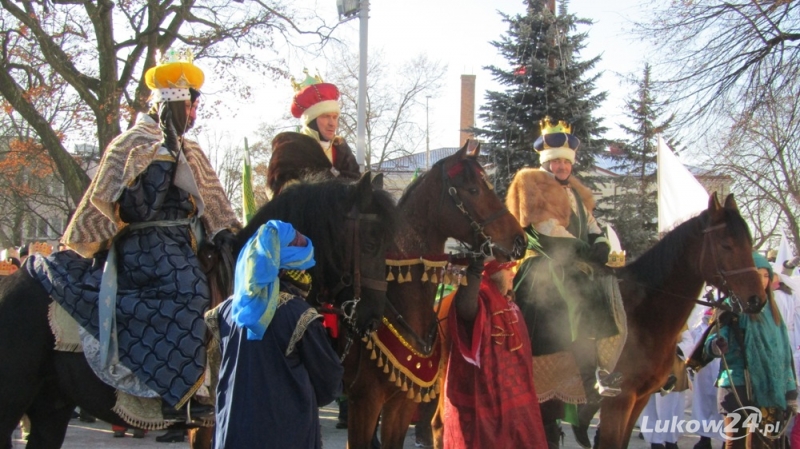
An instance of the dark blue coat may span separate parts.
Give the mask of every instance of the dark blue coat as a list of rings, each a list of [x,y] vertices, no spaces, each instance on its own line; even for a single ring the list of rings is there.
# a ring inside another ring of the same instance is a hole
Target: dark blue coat
[[[237,326],[231,316],[231,299],[226,300],[220,307],[218,319],[222,357],[217,392],[216,431],[214,445],[215,449],[254,448],[290,448],[297,449],[322,447],[318,407],[330,403],[340,394],[343,369],[317,314],[301,297],[282,294],[283,298],[262,340],[248,340],[246,330]]]

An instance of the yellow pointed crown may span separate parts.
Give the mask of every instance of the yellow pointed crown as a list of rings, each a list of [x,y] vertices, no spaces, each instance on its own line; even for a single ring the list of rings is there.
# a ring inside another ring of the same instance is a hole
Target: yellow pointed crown
[[[550,116],[545,116],[540,122],[541,135],[546,135],[556,133],[564,133],[571,134],[571,126],[565,121],[561,120],[554,124]]]
[[[309,73],[308,69],[304,68],[303,72],[305,77],[301,82],[297,82],[293,75],[290,79],[293,88],[296,93],[308,86],[316,84],[323,83],[323,81],[317,70],[316,75],[312,77]]]
[[[626,262],[626,253],[624,250],[619,252],[615,251],[610,252],[608,258],[607,266],[615,268],[620,268],[625,266]]]
[[[171,49],[165,52],[158,65],[150,68],[145,75],[145,82],[151,91],[155,91],[165,89],[176,89],[187,90],[191,88],[199,91],[204,82],[204,74],[202,70],[193,64],[193,55],[190,49],[174,50]],[[164,100],[171,101],[176,100],[171,98],[164,98]]]

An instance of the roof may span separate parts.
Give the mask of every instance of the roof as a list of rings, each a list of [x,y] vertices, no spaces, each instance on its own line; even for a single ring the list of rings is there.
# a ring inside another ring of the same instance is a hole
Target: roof
[[[372,164],[371,169],[376,171],[387,172],[397,172],[408,171],[412,172],[418,169],[423,170],[427,170],[426,157],[426,152],[421,152],[407,155],[391,159],[384,160],[381,164]],[[432,166],[436,162],[451,155],[456,153],[459,149],[458,147],[444,147],[430,150],[430,164]]]

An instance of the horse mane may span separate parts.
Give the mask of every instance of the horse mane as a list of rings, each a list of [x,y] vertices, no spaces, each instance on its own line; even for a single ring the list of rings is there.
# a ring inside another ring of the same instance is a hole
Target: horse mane
[[[634,261],[625,267],[625,271],[641,282],[654,288],[661,288],[671,275],[674,268],[679,265],[684,251],[689,240],[701,237],[703,229],[707,226],[709,219],[709,212],[704,210],[701,214],[688,220],[669,232],[651,248]],[[728,230],[735,239],[747,238],[752,245],[752,237],[745,221],[737,210],[729,209],[723,209],[724,221]]]
[[[277,219],[291,224],[299,231],[310,238],[315,248],[316,266],[310,270],[317,294],[324,281],[323,267],[337,267],[341,269],[346,248],[344,248],[347,222],[345,218],[354,205],[357,182],[338,178],[330,179],[324,174],[311,174],[300,179],[298,183],[290,184],[268,203],[261,207],[249,222],[236,236],[234,254],[238,254],[247,242],[263,224],[272,219]],[[377,227],[387,240],[394,235],[397,219],[394,201],[390,194],[382,190],[373,189],[370,211],[378,216],[379,223]]]

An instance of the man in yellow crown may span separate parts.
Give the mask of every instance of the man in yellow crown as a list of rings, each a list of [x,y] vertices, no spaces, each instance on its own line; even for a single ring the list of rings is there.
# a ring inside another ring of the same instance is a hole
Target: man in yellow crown
[[[292,83],[296,92],[291,107],[293,116],[302,120],[300,132],[286,132],[278,134],[272,141],[273,153],[268,169],[268,185],[273,194],[278,194],[284,185],[307,174],[321,172],[328,173],[332,176],[356,179],[360,178],[360,168],[352,151],[344,139],[336,134],[339,126],[340,107],[339,102],[340,92],[334,84],[323,82],[320,76],[311,77],[305,69],[306,78],[298,84],[292,77]]]
[[[84,354],[98,377],[122,392],[141,397],[162,399],[165,419],[186,419],[186,413],[177,411],[193,399],[193,395],[203,384],[205,363],[203,314],[210,304],[210,287],[195,252],[202,241],[221,239],[240,226],[214,170],[198,144],[184,135],[194,125],[204,74],[193,64],[190,53],[169,52],[164,61],[146,72],[145,80],[152,93],[149,113],[139,115],[134,126],[113,140],[106,149],[95,176],[66,230],[63,241],[72,251],[59,251],[47,257],[31,255],[24,267],[80,325]],[[195,404],[191,409],[194,417],[207,418],[213,415],[213,406]]]
[[[619,392],[619,375],[598,368],[597,341],[619,333],[603,287],[598,282],[609,256],[610,246],[592,213],[595,204],[592,192],[572,175],[576,152],[580,143],[565,122],[553,123],[546,117],[540,122],[542,134],[533,145],[539,154],[541,168],[524,168],[517,172],[509,188],[506,200],[507,206],[528,235],[528,256],[521,265],[515,279],[515,294],[527,324],[535,357],[567,357],[573,367],[577,366],[588,399],[596,398],[595,383],[602,394],[611,395]],[[552,391],[540,382],[537,372],[537,388],[541,400],[543,395],[560,398],[566,402],[578,403],[584,401],[582,391]]]

